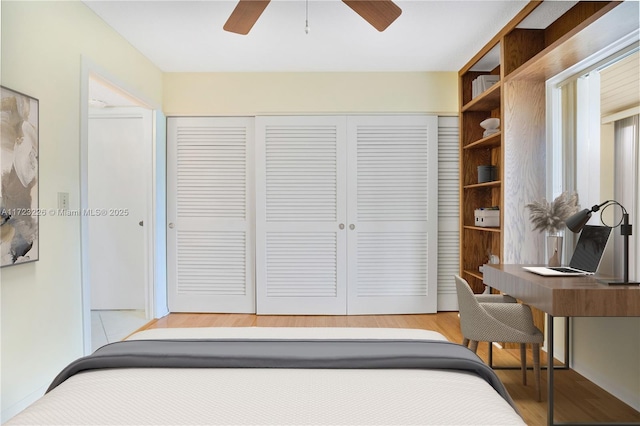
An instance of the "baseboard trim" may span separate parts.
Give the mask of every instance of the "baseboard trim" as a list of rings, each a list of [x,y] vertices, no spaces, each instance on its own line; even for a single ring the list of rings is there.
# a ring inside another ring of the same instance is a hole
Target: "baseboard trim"
[[[6,422],[10,419],[18,414],[30,405],[43,396],[45,392],[49,385],[46,385],[39,388],[22,399],[14,404],[2,410],[0,414],[0,423],[4,424]]]
[[[454,294],[448,293],[442,293],[437,295],[437,309],[440,313],[440,311],[458,311],[458,307],[457,294],[453,293]]]

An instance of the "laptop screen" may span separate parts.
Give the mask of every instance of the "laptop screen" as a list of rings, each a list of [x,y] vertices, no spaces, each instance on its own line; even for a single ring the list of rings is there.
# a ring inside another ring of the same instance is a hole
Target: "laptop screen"
[[[580,235],[573,255],[570,262],[570,267],[588,272],[595,273],[601,260],[611,232],[611,228],[603,226],[594,226],[586,225],[583,229]]]

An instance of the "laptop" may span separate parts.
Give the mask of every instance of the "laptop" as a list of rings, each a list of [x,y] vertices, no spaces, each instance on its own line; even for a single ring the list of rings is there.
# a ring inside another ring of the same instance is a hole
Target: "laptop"
[[[583,229],[580,235],[574,252],[569,265],[564,267],[522,267],[526,270],[544,276],[571,276],[594,275],[600,263],[611,232],[611,228],[603,226],[594,226],[586,225]]]

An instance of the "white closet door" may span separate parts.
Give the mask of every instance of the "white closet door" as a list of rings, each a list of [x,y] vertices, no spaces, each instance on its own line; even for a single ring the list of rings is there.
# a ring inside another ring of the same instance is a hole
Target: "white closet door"
[[[458,311],[458,306],[454,275],[459,273],[459,261],[460,257],[459,242],[459,222],[460,218],[459,193],[459,122],[458,117],[438,117],[438,270],[438,311]]]
[[[171,312],[210,312],[251,313],[255,311],[254,258],[253,145],[253,118],[244,117],[224,118],[213,117],[199,118],[168,118],[168,213],[168,303]]]
[[[328,116],[256,117],[256,234],[257,314],[346,314],[346,197],[345,193],[346,171],[345,117]]]
[[[437,269],[438,173],[437,116],[359,116],[348,119],[348,231],[349,284],[348,289],[348,314],[432,313],[437,310]]]

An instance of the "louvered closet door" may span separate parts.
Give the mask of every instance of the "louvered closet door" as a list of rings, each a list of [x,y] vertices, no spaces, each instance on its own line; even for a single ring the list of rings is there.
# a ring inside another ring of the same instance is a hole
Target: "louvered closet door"
[[[253,200],[253,118],[187,118],[168,118],[168,197],[168,303],[171,312],[206,312],[255,313]]]
[[[460,218],[459,193],[459,124],[458,117],[438,117],[438,258],[438,311],[458,311],[456,287],[453,276],[459,273],[459,261],[460,257],[459,242],[459,222]]]
[[[360,116],[348,118],[348,158],[349,182],[347,195],[348,203],[348,314],[427,313],[435,312],[437,308],[437,266],[438,176],[437,116]]]
[[[345,227],[346,209],[345,185],[346,171],[345,118],[329,116],[299,116],[295,117],[256,117],[256,235],[257,313],[262,314],[346,314],[346,231]]]

